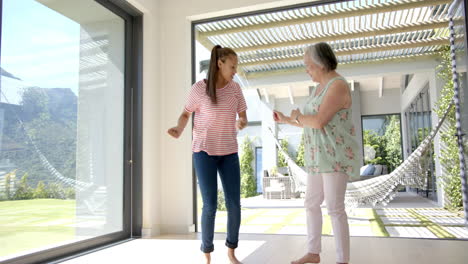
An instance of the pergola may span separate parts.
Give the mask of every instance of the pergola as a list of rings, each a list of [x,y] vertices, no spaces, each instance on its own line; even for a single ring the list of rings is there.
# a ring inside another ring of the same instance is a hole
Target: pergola
[[[303,71],[303,49],[308,45],[320,42],[328,42],[335,51],[340,64],[365,63],[386,60],[394,60],[403,61],[409,58],[428,56],[435,56],[444,46],[449,45],[448,12],[452,0],[358,0],[319,5],[312,3],[308,6],[215,21],[196,25],[196,40],[209,50],[216,44],[232,48],[239,54],[239,74],[246,79]],[[456,35],[464,34],[461,12],[455,14]],[[456,42],[457,49],[463,49],[463,43]]]

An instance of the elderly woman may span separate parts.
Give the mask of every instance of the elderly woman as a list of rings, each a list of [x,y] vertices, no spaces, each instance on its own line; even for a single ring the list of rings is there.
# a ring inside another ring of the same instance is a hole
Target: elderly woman
[[[320,263],[322,220],[322,214],[320,206],[324,199],[331,219],[336,245],[337,263],[348,263],[350,256],[350,248],[349,227],[345,210],[344,199],[348,178],[358,175],[359,163],[355,156],[359,147],[356,140],[354,127],[351,120],[351,92],[346,80],[336,72],[337,62],[336,56],[330,46],[324,42],[307,47],[305,51],[304,60],[307,72],[313,81],[319,84],[312,92],[305,105],[302,114],[299,109],[293,110],[289,117],[280,112],[274,111],[274,120],[279,123],[284,123],[304,128],[305,160],[308,176],[305,204],[307,221],[308,239],[308,252],[301,258],[292,262],[293,264],[314,263]]]

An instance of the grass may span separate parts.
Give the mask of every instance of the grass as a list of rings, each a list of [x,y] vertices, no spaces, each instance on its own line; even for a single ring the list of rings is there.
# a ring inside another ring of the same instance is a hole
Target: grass
[[[0,258],[6,257],[5,256],[39,248],[69,240],[75,238],[75,228],[67,225],[73,223],[75,216],[75,200],[38,199],[32,200],[6,201],[0,201]]]

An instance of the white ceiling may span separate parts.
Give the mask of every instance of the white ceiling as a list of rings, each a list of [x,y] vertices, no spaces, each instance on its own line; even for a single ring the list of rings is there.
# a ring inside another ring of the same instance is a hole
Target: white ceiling
[[[300,97],[309,96],[309,87],[317,84],[310,81],[304,82],[298,82],[287,84],[277,84],[254,86],[247,88],[250,89],[258,89],[258,90],[263,98],[265,91],[269,96],[273,96],[276,98],[289,98],[291,93],[292,97]],[[348,82],[353,82],[359,84],[360,90],[361,92],[378,91],[380,88],[381,77],[375,77],[371,78],[355,78],[357,79],[348,78]],[[394,89],[400,89],[401,81],[403,77],[402,75],[387,75],[382,77],[384,82],[383,90]]]

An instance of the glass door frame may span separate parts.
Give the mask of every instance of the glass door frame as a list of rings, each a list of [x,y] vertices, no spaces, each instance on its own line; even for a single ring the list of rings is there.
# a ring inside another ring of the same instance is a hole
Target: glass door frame
[[[116,232],[37,252],[4,261],[5,264],[15,264],[51,262],[58,262],[100,247],[104,247],[131,239],[141,237],[142,221],[142,54],[142,42],[143,38],[142,31],[142,13],[125,1],[113,0],[94,0],[124,20],[125,24],[125,75],[124,92],[125,96],[124,103],[124,138],[123,183],[123,227],[122,231]],[[3,0],[0,0],[0,51],[1,47],[3,4]]]

